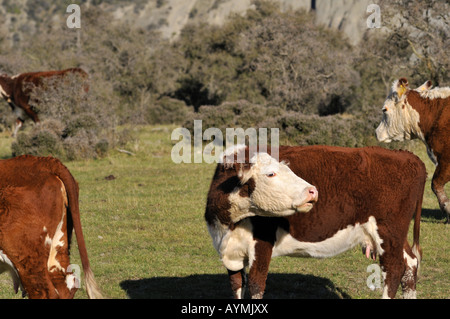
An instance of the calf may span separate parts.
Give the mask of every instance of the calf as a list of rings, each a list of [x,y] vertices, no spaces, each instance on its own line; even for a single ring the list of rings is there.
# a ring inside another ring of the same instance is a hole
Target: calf
[[[77,74],[84,83],[83,88],[86,92],[89,90],[87,83],[88,74],[83,70],[79,68],[72,68],[64,70],[26,73],[20,74],[10,77],[4,74],[0,76],[0,94],[7,102],[10,106],[13,112],[17,115],[16,126],[12,135],[15,136],[27,117],[31,118],[34,123],[39,123],[39,118],[37,112],[29,103],[30,101],[30,95],[34,87],[41,87],[46,83],[42,79],[51,78],[55,78],[59,79],[68,74]]]
[[[445,192],[444,186],[450,179],[450,150],[448,146],[450,143],[450,87],[438,88],[431,89],[431,81],[428,81],[418,88],[414,90],[409,89],[408,82],[405,78],[394,81],[391,91],[386,100],[382,109],[383,113],[382,121],[376,130],[377,140],[388,143],[393,140],[402,141],[417,138],[424,142],[427,148],[427,152],[430,158],[436,166],[432,181],[432,189],[437,197],[440,208],[446,217],[446,222],[449,223],[450,213],[450,201]]]
[[[416,280],[421,254],[419,236],[421,207],[426,176],[424,164],[414,155],[405,151],[392,151],[376,147],[355,149],[323,146],[295,147],[281,146],[279,150],[279,159],[288,162],[291,170],[317,187],[320,197],[309,212],[296,212],[288,216],[268,218],[246,214],[246,206],[239,203],[248,203],[257,189],[254,178],[241,180],[238,173],[242,164],[224,166],[219,162],[208,193],[205,217],[215,247],[228,271],[231,285],[235,298],[244,297],[245,268],[249,265],[248,284],[251,298],[262,298],[271,258],[277,256],[305,256],[322,258],[334,256],[359,244],[365,247],[365,251],[380,256],[380,262],[383,272],[384,284],[383,297],[394,298],[400,282],[405,297],[416,297]],[[415,213],[413,248],[407,242],[408,226]],[[246,154],[247,161],[253,155]],[[234,218],[235,215],[248,218]]]
[[[19,288],[30,298],[72,298],[79,287],[79,283],[69,266],[70,262],[69,257],[72,231],[74,228],[85,277],[87,291],[89,298],[100,298],[101,294],[98,289],[90,266],[81,226],[78,199],[78,187],[77,183],[68,170],[59,160],[50,157],[42,158],[30,156],[22,156],[16,158],[0,161],[0,273],[8,270],[12,277],[16,294]]]

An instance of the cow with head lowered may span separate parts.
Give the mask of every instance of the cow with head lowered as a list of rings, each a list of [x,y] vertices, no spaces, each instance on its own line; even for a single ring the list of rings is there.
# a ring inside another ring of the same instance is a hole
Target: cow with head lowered
[[[50,299],[72,298],[80,285],[80,278],[76,268],[70,264],[69,254],[72,231],[75,230],[78,247],[84,272],[87,293],[90,298],[102,298],[91,269],[81,226],[78,198],[78,185],[69,171],[59,160],[49,157],[44,158],[26,155],[15,158],[0,161],[0,273],[5,271],[9,272],[13,280],[14,289],[16,294],[20,288],[23,294],[33,299],[52,298]]]
[[[334,256],[360,244],[368,258],[379,256],[384,281],[383,298],[394,298],[400,283],[405,298],[416,298],[416,287],[417,273],[421,257],[419,242],[421,208],[426,177],[425,165],[418,157],[406,151],[392,151],[375,147],[357,149],[325,146],[291,147],[282,145],[279,149],[280,168],[288,169],[317,188],[296,191],[304,194],[294,207],[309,209],[292,209],[292,185],[274,180],[282,177],[283,173],[278,167],[260,170],[250,159],[255,158],[248,148],[236,149],[236,153],[245,152],[246,163],[218,163],[208,194],[205,215],[205,219],[215,248],[228,272],[232,290],[235,298],[243,298],[246,281],[252,298],[263,298],[271,257],[288,256],[325,258]],[[258,194],[267,194],[261,197],[269,202],[274,201],[273,207],[291,208],[285,212],[290,214],[279,214],[280,209],[274,209],[270,215],[266,212],[271,210],[268,205],[255,203]],[[412,248],[407,241],[408,228],[415,215],[413,243]],[[246,271],[249,267],[247,279]]]
[[[413,90],[410,89],[406,78],[401,78],[393,83],[391,90],[382,108],[383,114],[381,122],[376,130],[376,135],[378,140],[387,143],[393,140],[400,141],[418,138],[426,145],[429,157],[436,166],[432,181],[432,189],[438,200],[441,211],[445,214],[448,224],[450,216],[450,201],[445,192],[444,186],[450,179],[450,87],[441,87],[431,88],[432,84],[430,80],[426,82],[418,88]]]
[[[19,74],[11,77],[5,74],[0,75],[0,94],[9,105],[17,117],[16,124],[13,134],[15,136],[27,118],[31,118],[34,123],[38,123],[40,122],[37,110],[30,104],[30,96],[34,88],[37,87],[43,88],[46,84],[46,79],[50,79],[60,83],[63,78],[68,75],[77,75],[82,84],[82,88],[86,93],[89,89],[87,81],[88,75],[82,68],[71,68],[63,70],[46,71],[38,72],[31,72]]]

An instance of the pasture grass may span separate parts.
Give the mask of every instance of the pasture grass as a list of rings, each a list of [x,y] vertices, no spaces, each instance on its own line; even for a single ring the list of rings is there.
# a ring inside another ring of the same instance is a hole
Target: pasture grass
[[[138,126],[131,129],[135,137],[126,148],[132,155],[114,150],[105,159],[65,162],[79,183],[81,217],[90,260],[97,281],[106,297],[118,299],[135,298],[193,299],[200,298],[231,298],[231,293],[226,273],[212,245],[203,217],[208,188],[215,168],[215,164],[173,164],[170,155],[172,147],[176,142],[169,140],[173,126]],[[381,289],[371,290],[365,285],[369,274],[365,269],[374,262],[364,258],[361,248],[357,247],[333,258],[324,259],[277,257],[272,260],[268,277],[265,298],[349,298],[356,299],[381,297]],[[434,168],[421,144],[415,144],[414,151],[427,164],[428,176],[422,215],[420,242],[423,250],[423,257],[418,285],[418,298],[450,298],[449,226],[444,224],[444,218],[438,208],[437,201],[429,185]],[[9,276],[5,273],[0,276],[0,298],[22,298],[14,294]],[[0,136],[0,158],[9,158],[12,138],[3,132]],[[75,243],[71,251],[71,263],[81,265],[77,248]],[[87,298],[83,285],[75,298]]]

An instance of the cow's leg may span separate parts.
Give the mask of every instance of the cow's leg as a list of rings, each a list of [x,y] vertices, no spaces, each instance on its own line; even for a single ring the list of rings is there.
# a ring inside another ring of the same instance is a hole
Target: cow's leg
[[[18,267],[18,272],[21,279],[22,285],[26,293],[30,299],[58,299],[59,295],[52,282],[48,271],[45,263],[33,263],[29,258],[25,258],[23,264],[19,262],[21,266]],[[35,260],[35,257],[32,258]]]
[[[405,242],[404,249],[404,253],[405,271],[402,277],[401,282],[403,294],[404,299],[416,299],[416,290],[417,276],[419,264],[419,260],[420,256],[418,257],[414,254],[407,242]]]
[[[65,233],[61,240],[62,240],[63,246],[56,248],[56,255],[54,256],[50,253],[49,259],[46,265],[51,265],[49,272],[50,277],[51,281],[59,295],[59,298],[66,299],[71,299],[74,295],[78,288],[80,278],[77,277],[78,274],[72,272],[77,269],[69,269],[70,262],[69,258],[69,254],[67,242],[67,236]]]
[[[56,231],[52,238],[46,233],[48,239],[48,243],[46,246],[48,250],[48,258],[47,265],[51,280],[57,291],[60,298],[72,298],[77,290],[77,285],[76,278],[69,269],[70,262],[69,251],[69,245],[71,233],[68,232],[73,226],[69,222],[67,214],[67,207],[68,203],[66,190],[63,182],[58,177],[58,181],[60,188],[55,190],[56,196],[54,197],[55,205],[55,215],[59,216],[60,220],[56,228]],[[57,195],[63,195],[60,197]],[[70,225],[68,228],[68,222]]]
[[[20,279],[21,287],[23,290],[23,295],[27,295],[31,299],[38,299],[59,298],[49,274],[47,266],[48,253],[44,246],[44,238],[41,243],[32,232],[22,232],[21,240],[16,240],[12,241],[8,240],[2,243],[4,252],[14,266]],[[10,232],[5,232],[4,238],[13,237],[9,235],[19,232],[16,227],[12,227]]]
[[[380,263],[382,271],[384,282],[383,294],[382,298],[387,299],[394,299],[395,297],[403,275],[405,272],[405,264],[403,254],[403,246],[396,245],[392,245],[393,243],[387,241],[386,246],[384,253],[380,257]]]
[[[34,123],[39,123],[40,121],[38,116],[36,112],[34,112],[32,108],[28,103],[24,103],[22,106],[23,111],[32,119]]]
[[[252,299],[262,299],[264,294],[269,267],[270,262],[271,258],[273,245],[268,242],[258,240],[255,245],[255,253],[253,262],[251,262],[250,267],[249,273],[248,280],[249,291]]]
[[[246,278],[245,269],[241,269],[240,271],[236,271],[228,270],[228,273],[233,294],[234,299],[242,299],[244,298],[246,282]]]
[[[16,123],[12,136],[15,137],[16,137],[19,130],[23,125],[24,121],[22,119],[18,118],[16,119]]]
[[[450,164],[444,161],[440,161],[440,162],[437,166],[433,176],[432,183],[432,189],[436,196],[438,200],[441,211],[446,215],[446,223],[448,223],[450,218],[450,201],[447,196],[444,189],[445,185],[450,179]]]
[[[74,295],[77,290],[76,281],[77,278],[72,274],[67,274],[67,267],[65,271],[56,271],[50,272],[50,277],[51,281],[55,288],[58,294],[59,298],[64,299],[72,299]]]

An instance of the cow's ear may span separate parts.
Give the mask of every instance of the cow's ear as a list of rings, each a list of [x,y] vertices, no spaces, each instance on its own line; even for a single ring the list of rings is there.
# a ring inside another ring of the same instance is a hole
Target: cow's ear
[[[406,78],[400,78],[397,82],[396,88],[395,89],[399,98],[400,98],[409,90],[409,86],[408,81]]]
[[[243,185],[248,182],[248,181],[252,176],[252,164],[248,163],[236,163],[235,165],[237,173],[238,178],[239,178],[242,185]]]
[[[417,91],[421,92],[429,90],[432,86],[432,81],[430,80],[428,80],[416,89]]]

